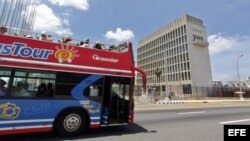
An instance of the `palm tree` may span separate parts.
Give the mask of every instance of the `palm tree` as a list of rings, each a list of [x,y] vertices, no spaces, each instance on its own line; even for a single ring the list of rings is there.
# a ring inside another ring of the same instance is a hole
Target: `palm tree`
[[[160,81],[160,77],[162,73],[162,71],[158,66],[155,71],[155,74],[159,81],[160,91],[160,96],[161,94],[161,90]]]

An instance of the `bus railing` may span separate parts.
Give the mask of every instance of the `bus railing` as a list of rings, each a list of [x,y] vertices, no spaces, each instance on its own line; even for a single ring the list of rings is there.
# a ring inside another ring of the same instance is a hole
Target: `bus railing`
[[[86,40],[89,40],[87,37],[85,41],[82,40],[74,39],[70,36],[60,36],[56,35],[53,33],[48,33],[44,31],[41,33],[26,30],[17,28],[9,27],[1,25],[0,26],[1,34],[12,36],[15,36],[23,38],[27,38],[35,40],[41,40],[42,36],[42,35],[46,35],[45,39],[41,41],[43,41],[57,43],[63,44],[67,44],[79,47],[83,47],[81,44],[85,43]],[[93,42],[88,41],[87,46],[89,48],[95,48],[93,47],[97,44],[101,44],[103,47],[102,49],[107,51],[118,52],[126,52],[128,49],[128,45],[125,41],[125,44],[124,42],[117,45],[113,45],[105,44],[99,41]],[[65,40],[70,40],[70,43],[65,42]]]

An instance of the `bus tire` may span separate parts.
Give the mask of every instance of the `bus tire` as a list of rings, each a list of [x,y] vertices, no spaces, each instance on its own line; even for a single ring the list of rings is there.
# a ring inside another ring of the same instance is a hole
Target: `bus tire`
[[[79,110],[68,110],[59,115],[58,119],[56,121],[55,126],[55,130],[59,135],[64,136],[73,136],[82,134],[85,129],[86,131],[88,124],[87,115],[83,112]]]

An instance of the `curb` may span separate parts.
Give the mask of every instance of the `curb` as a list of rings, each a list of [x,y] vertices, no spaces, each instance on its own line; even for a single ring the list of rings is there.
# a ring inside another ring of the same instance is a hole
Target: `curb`
[[[156,104],[184,104],[184,102],[182,101],[157,101]]]

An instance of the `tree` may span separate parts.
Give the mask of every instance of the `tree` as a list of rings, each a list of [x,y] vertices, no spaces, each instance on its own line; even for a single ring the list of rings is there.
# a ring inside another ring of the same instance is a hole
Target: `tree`
[[[161,94],[161,88],[160,83],[160,79],[159,79],[162,74],[162,71],[158,66],[155,71],[155,74],[159,81],[160,91],[160,96]]]

